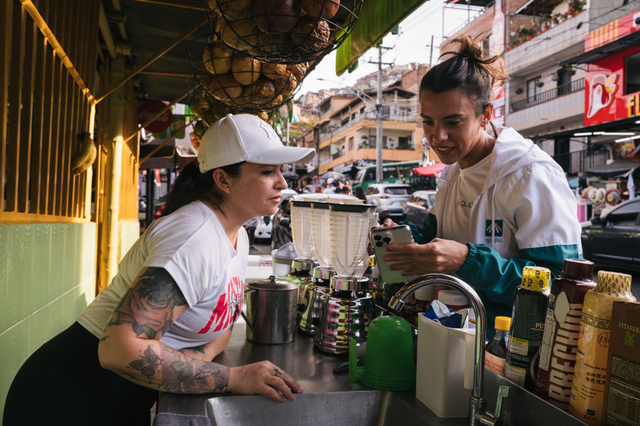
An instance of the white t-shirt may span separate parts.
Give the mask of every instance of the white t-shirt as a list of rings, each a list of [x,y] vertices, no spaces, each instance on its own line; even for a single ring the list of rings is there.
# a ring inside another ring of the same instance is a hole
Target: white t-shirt
[[[491,157],[488,156],[472,166],[460,170],[459,174],[454,181],[450,183],[450,189],[445,202],[442,222],[443,238],[460,242],[462,243],[474,241],[474,237],[471,233],[469,221],[473,204],[480,195],[486,180],[490,167],[490,161]]]
[[[168,271],[182,292],[189,306],[159,340],[177,350],[202,345],[218,338],[236,321],[242,308],[246,268],[248,257],[248,237],[243,227],[238,232],[237,252],[233,247],[217,217],[211,209],[201,202],[197,201],[185,206],[168,216],[156,220],[130,249],[119,265],[117,274],[109,286],[97,296],[78,319],[79,323],[96,336],[101,336],[109,317],[143,267],[160,267]]]

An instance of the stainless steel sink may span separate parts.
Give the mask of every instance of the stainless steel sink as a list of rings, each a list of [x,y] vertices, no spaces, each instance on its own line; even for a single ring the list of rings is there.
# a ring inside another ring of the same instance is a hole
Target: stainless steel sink
[[[257,425],[300,426],[304,425],[359,426],[429,426],[406,402],[392,392],[386,391],[369,390],[366,391],[332,392],[304,394],[296,394],[296,401],[275,402],[263,396],[227,396],[208,399],[206,403],[206,412],[213,426],[240,425],[246,426]]]

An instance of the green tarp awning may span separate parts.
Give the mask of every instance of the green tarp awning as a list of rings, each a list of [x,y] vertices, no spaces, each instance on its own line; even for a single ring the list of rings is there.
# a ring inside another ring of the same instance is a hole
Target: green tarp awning
[[[396,27],[404,19],[426,1],[424,0],[364,0],[358,20],[351,33],[337,49],[336,62],[336,75],[341,75],[357,62],[362,55]]]

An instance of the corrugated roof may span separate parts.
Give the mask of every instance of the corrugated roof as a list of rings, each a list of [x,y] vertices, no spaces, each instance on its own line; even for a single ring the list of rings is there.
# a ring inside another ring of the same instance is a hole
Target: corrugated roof
[[[135,67],[156,54],[159,50],[168,45],[199,21],[206,17],[206,11],[170,6],[137,0],[120,0],[121,12],[126,18],[125,28],[129,41],[132,45],[131,58]],[[186,74],[191,73],[187,50],[195,37],[210,32],[209,24],[205,24],[197,32],[178,44],[160,58],[146,68],[145,72],[156,72]],[[141,89],[148,93],[149,98],[167,101],[171,101],[187,90],[190,83],[188,77],[145,74],[139,74]],[[174,3],[191,4],[195,7],[204,7],[204,2],[196,2],[181,0]],[[115,38],[119,38],[119,32],[115,24],[111,24],[112,33]],[[103,1],[106,9],[111,7],[111,1]]]

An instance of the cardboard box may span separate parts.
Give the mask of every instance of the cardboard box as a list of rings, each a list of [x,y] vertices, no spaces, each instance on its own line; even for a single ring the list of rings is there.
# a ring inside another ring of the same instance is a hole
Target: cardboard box
[[[607,368],[607,375],[605,385],[603,424],[614,426],[635,426],[640,425],[640,303],[630,302],[614,302],[613,307],[609,343],[609,350]]]

